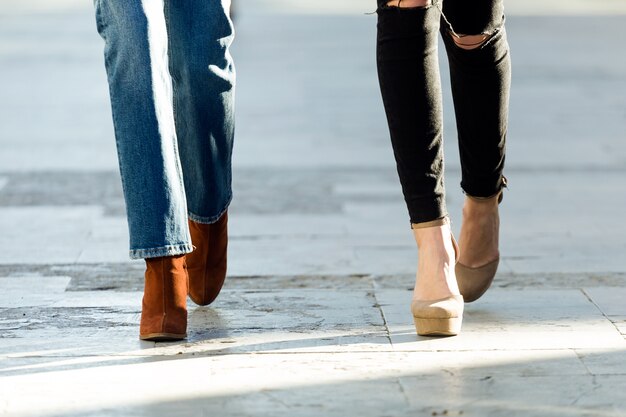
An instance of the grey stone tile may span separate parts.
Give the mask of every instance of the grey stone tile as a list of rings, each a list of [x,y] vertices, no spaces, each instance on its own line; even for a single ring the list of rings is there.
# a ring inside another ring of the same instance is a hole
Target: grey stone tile
[[[300,415],[345,415],[348,406],[352,415],[403,415],[408,411],[440,416],[448,409],[448,415],[500,415],[505,412],[515,415],[615,416],[621,410],[619,390],[623,382],[610,376],[593,377],[585,374],[567,351],[562,355],[553,351],[505,356],[502,352],[494,354],[494,362],[485,355],[464,352],[455,356],[416,352],[403,354],[391,353],[382,357],[364,353],[347,353],[330,356],[317,354],[281,354],[193,357],[125,364],[101,362],[76,362],[74,366],[54,372],[43,372],[13,377],[14,385],[0,383],[8,399],[5,409],[15,415],[50,415],[54,414],[87,415],[118,411],[132,416],[144,413],[186,415],[194,410],[202,410],[211,413],[220,408],[223,415],[286,415],[291,412]],[[37,403],[27,405],[21,400],[48,386]],[[71,405],[63,401],[62,389],[71,389],[76,399]],[[510,361],[520,363],[509,370],[499,365]],[[156,375],[168,375],[168,378],[155,378]],[[131,365],[134,372],[124,372]]]
[[[432,411],[433,415],[496,416],[507,415],[522,416],[618,416],[625,411],[620,395],[615,395],[615,390],[621,389],[623,381],[614,377],[569,376],[566,383],[562,378],[553,376],[528,378],[508,377],[499,377],[460,381],[452,376],[435,381],[414,376],[400,379],[408,398],[412,401],[412,407],[418,407],[427,412]],[[443,397],[422,395],[429,392],[427,383],[437,384],[444,387],[440,391]]]
[[[213,308],[196,307],[189,301],[189,317],[188,338],[184,343],[160,344],[160,350],[151,354],[194,353],[230,353],[284,351],[347,351],[374,350],[390,346],[380,312],[376,307],[373,295],[363,290],[265,289],[232,291],[225,290]],[[1,333],[9,342],[0,349],[0,355],[18,351],[42,350],[30,341],[44,341],[46,349],[58,350],[78,345],[81,354],[99,355],[128,353],[128,347],[137,345],[141,298],[141,292],[82,291],[66,293],[53,299],[48,298],[36,305],[21,305],[21,300],[2,309]],[[72,335],[69,339],[60,337],[59,330]]]
[[[611,319],[614,324],[620,333],[626,338],[626,316],[621,316],[623,317],[611,317]]]
[[[626,367],[624,366],[626,357],[626,350],[622,349],[614,350],[604,349],[592,350],[586,349],[576,350],[576,351],[581,361],[592,375],[626,375]]]
[[[143,291],[145,264],[142,259],[130,262],[87,264],[0,265],[0,277],[49,276],[72,277],[66,291]],[[398,274],[361,274],[353,272],[336,275],[331,274],[283,275],[235,275],[231,269],[224,288],[235,290],[240,289],[266,289],[271,288],[294,289],[300,288],[319,289],[371,289],[375,288],[412,290],[415,277],[414,272]],[[620,288],[626,285],[626,275],[609,273],[591,274],[529,274],[521,275],[502,273],[498,273],[492,287],[509,290],[532,289],[545,290],[602,287]]]
[[[70,281],[70,277],[15,276],[13,277],[0,277],[0,308],[5,308],[45,306],[50,305],[57,301],[63,299],[65,289]]]
[[[268,290],[226,291],[213,309],[200,307],[190,310],[190,343],[184,351],[203,352],[218,351],[239,352],[344,351],[376,350],[390,346],[386,331],[380,312],[375,306],[375,300],[371,292],[360,290],[329,290],[301,289],[287,290],[274,289]],[[167,351],[172,348],[163,348]]]
[[[506,290],[520,290],[525,289],[548,290],[565,289],[569,290],[581,288],[602,287],[620,288],[626,285],[626,274],[614,273],[548,273],[526,274],[517,274],[506,271],[506,268],[501,266],[492,284],[492,289],[498,288]],[[370,276],[375,280],[377,288],[413,290],[415,278],[415,272],[401,274],[378,274]]]
[[[294,275],[335,275],[399,273],[404,273],[413,269],[416,262],[415,250],[408,247],[404,247],[391,244],[382,244],[370,247],[366,244],[355,243],[356,237],[348,239],[327,239],[311,240],[304,246],[301,239],[261,240],[250,242],[233,242],[230,251],[231,266],[230,273],[236,276],[289,274]]]
[[[152,349],[155,343],[139,341],[138,334],[139,312],[134,309],[110,308],[100,307],[76,309],[45,308],[2,311],[2,315],[15,314],[27,315],[23,321],[11,320],[10,327],[2,329],[2,342],[0,346],[0,356],[5,357],[2,367],[13,367],[10,357],[16,355],[20,357],[52,357],[69,358],[89,356],[124,356],[124,352],[135,352],[133,356],[144,356],[140,349]],[[54,324],[47,320],[33,318],[30,314],[51,314],[60,317]],[[1,325],[7,326],[6,317]]]
[[[142,291],[125,292],[117,291],[70,291],[65,293],[62,298],[49,305],[54,308],[65,308],[69,309],[78,308],[99,308],[105,306],[108,308],[113,307],[127,307],[139,312],[141,307]]]
[[[0,195],[0,206],[14,207],[29,206],[63,207],[78,206],[102,206],[107,215],[125,216],[125,210],[121,186],[121,180],[116,170],[91,172],[87,171],[60,171],[14,172],[7,175],[8,184]]]
[[[136,354],[127,356],[114,354],[104,355],[91,354],[82,345],[79,350],[74,347],[69,347],[62,349],[45,349],[44,345],[41,351],[36,351],[32,349],[21,351],[17,350],[0,357],[0,377],[8,377],[46,372],[60,372],[78,369],[86,369],[104,366],[139,364],[149,362],[163,360],[167,360],[171,358],[156,356],[141,356]],[[128,344],[127,349],[138,347]],[[140,345],[139,341],[135,345]]]
[[[626,317],[626,288],[595,287],[597,288],[585,288],[584,291],[594,304],[597,305],[601,312],[610,318],[621,318]]]
[[[67,286],[66,291],[101,291],[105,290],[118,291],[143,291],[143,274],[145,270],[145,264],[142,260],[138,261],[118,263],[82,264],[16,264],[0,265],[0,277],[7,278],[19,283],[25,277],[30,277],[34,279],[42,279],[46,277],[71,277],[71,281]],[[23,291],[26,287],[21,287]]]
[[[626,343],[613,324],[603,316],[580,290],[538,290],[508,291],[493,289],[474,304],[466,304],[463,331],[458,337],[446,338],[432,338],[416,337],[410,310],[411,291],[383,290],[377,292],[377,299],[383,310],[394,348],[398,350],[437,350],[494,349],[499,350],[542,349],[593,348],[626,348]]]
[[[125,217],[102,217],[94,221],[88,240],[85,243],[84,248],[76,262],[81,263],[93,264],[110,263],[127,263],[130,261],[129,256],[129,236],[127,223]]]
[[[16,264],[69,263],[76,262],[84,248],[93,225],[94,220],[100,216],[102,211],[97,207],[75,207],[38,207],[0,208],[0,228],[3,232],[0,236],[0,264]]]
[[[626,206],[626,190],[623,179],[624,175],[621,171],[609,172],[580,170],[580,172],[568,171],[562,173],[554,172],[527,172],[509,175],[511,184],[501,206],[502,227],[501,252],[503,263],[514,274],[566,273],[595,273],[624,272],[624,266],[619,254],[626,248],[622,238],[626,233],[626,223],[617,221],[606,222],[607,218],[620,219],[620,208]],[[451,204],[451,212],[454,219],[460,220],[460,205]],[[455,229],[461,228],[458,220]],[[604,238],[597,237],[600,232]],[[598,201],[605,202],[598,206]]]

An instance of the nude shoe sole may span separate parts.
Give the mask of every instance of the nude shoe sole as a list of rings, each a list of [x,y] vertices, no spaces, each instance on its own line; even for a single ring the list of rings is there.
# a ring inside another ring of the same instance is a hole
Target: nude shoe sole
[[[492,283],[497,271],[499,263],[499,257],[493,261],[482,266],[473,268],[457,263],[455,267],[455,273],[460,292],[464,296],[465,302],[469,303],[477,300],[488,290]]]
[[[461,330],[464,306],[463,296],[452,296],[437,300],[412,300],[411,309],[416,329],[418,335],[423,336],[454,336],[459,334]]]
[[[418,336],[437,337],[455,336],[460,333],[462,325],[462,317],[446,319],[422,319],[414,317],[414,322]]]

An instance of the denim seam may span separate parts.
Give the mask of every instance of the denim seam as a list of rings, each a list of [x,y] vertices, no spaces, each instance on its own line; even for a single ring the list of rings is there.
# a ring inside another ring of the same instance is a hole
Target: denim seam
[[[176,125],[178,119],[177,114],[177,109],[176,100],[178,86],[177,85],[178,81],[172,69],[172,59],[171,55],[172,51],[172,46],[170,28],[171,2],[167,2],[167,12],[164,11],[164,17],[166,24],[166,29],[168,53],[168,71],[172,85],[172,116],[174,120],[174,129],[176,136],[174,139],[172,146],[175,157],[175,167],[180,188],[183,194],[182,202],[185,206],[185,211],[188,211],[187,204],[187,191],[184,182],[184,175],[180,158],[178,139],[178,133]],[[188,239],[191,240],[191,236],[188,230],[187,235]],[[191,250],[193,251],[193,245]]]
[[[177,116],[176,101],[176,94],[177,86],[176,79],[171,69],[172,62],[170,54],[171,54],[172,48],[169,20],[171,13],[171,2],[167,2],[167,14],[164,10],[164,17],[166,24],[166,30],[168,51],[168,71],[172,85],[172,114],[174,121],[174,130],[176,134],[175,140],[173,142],[173,149],[175,157],[175,165],[178,176],[178,180],[180,188],[183,192],[182,204],[185,204],[185,211],[187,211],[186,195],[186,191],[184,183],[184,175],[181,164],[178,143],[178,133],[176,127]]]
[[[112,117],[115,134],[116,152],[118,156],[118,167],[120,174],[120,180],[123,192],[126,193],[127,187],[127,183],[124,175],[123,174],[123,159],[122,152],[120,152],[121,147],[121,143],[119,137],[117,133],[117,126],[119,126],[119,119],[116,114],[112,107]],[[105,67],[110,69],[110,58],[109,54],[105,54]],[[109,82],[109,93],[110,97],[114,96],[113,85]],[[129,215],[129,210],[127,205],[125,205],[127,216]],[[110,106],[113,107],[113,104]]]
[[[100,25],[99,30],[101,31],[101,35],[106,42],[104,31],[105,26],[104,21],[101,16],[102,12],[101,8],[102,6],[99,0],[94,0],[94,4],[96,8],[96,20],[98,25]],[[126,188],[124,177],[122,174],[122,162],[121,153],[119,152],[120,146],[119,138],[117,134],[115,134],[116,149],[118,156],[118,168],[120,172],[120,176],[123,190]],[[119,124],[118,118],[116,116],[116,112],[112,110],[112,119],[114,127],[114,131],[116,131],[116,128]],[[105,53],[104,59],[105,63],[105,68],[111,68],[110,54]],[[109,97],[114,97],[112,85],[108,82]],[[105,48],[109,47],[105,45]],[[112,103],[110,107],[113,107]],[[107,77],[109,75],[107,72]]]
[[[233,194],[231,192],[224,207],[222,209],[216,216],[208,217],[199,216],[191,212],[188,212],[189,219],[197,223],[206,224],[211,224],[217,222],[224,214],[228,209],[232,201]]]
[[[193,251],[193,246],[188,243],[179,243],[181,244],[169,245],[159,247],[142,249],[133,249],[129,251],[131,259],[140,259],[180,255],[189,253]]]
[[[93,0],[94,8],[95,10],[96,22],[99,33],[103,27],[104,27],[101,15],[101,7],[100,0]]]

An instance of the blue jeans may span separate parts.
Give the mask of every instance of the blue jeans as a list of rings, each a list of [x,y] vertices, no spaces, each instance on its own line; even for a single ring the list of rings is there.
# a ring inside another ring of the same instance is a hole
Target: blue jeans
[[[94,0],[98,31],[105,42],[105,59],[123,190],[126,202],[130,241],[130,256],[135,259],[177,255],[191,252],[193,248],[188,227],[188,218],[199,223],[214,223],[227,209],[232,197],[231,180],[231,160],[234,130],[234,98],[235,70],[229,51],[235,32],[229,16],[229,0]]]

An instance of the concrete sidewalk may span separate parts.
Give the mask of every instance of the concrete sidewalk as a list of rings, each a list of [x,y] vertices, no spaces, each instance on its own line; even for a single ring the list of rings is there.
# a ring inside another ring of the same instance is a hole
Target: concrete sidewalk
[[[183,343],[157,344],[137,341],[144,264],[127,260],[127,235],[102,58],[102,43],[96,33],[91,4],[80,0],[0,2],[0,346],[0,416],[405,416],[626,416],[626,237],[626,94],[626,59],[619,36],[626,22],[626,3],[613,1],[508,2],[508,31],[513,53],[514,72],[507,165],[510,187],[502,207],[502,264],[493,288],[481,301],[467,306],[463,334],[449,339],[416,338],[409,309],[416,255],[398,183],[376,79],[374,56],[375,22],[372,5],[361,2],[239,0],[235,51],[238,74],[235,200],[231,209],[230,275],[220,299],[210,308],[190,307],[189,339]],[[457,232],[463,196],[458,186],[460,173],[445,58],[441,57],[445,96],[448,203]]]

